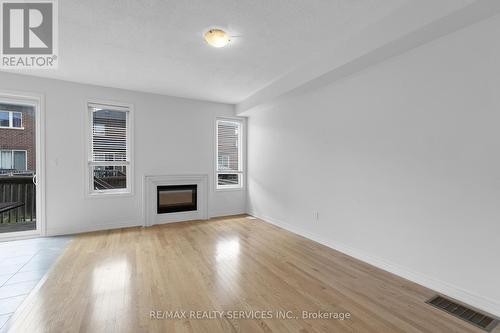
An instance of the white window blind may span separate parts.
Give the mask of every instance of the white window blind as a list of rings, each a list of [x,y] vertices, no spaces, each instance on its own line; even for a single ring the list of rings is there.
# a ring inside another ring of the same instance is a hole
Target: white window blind
[[[90,126],[91,137],[89,163],[90,191],[92,193],[128,192],[130,188],[130,155],[129,118],[130,109],[122,107],[103,105],[89,104]]]
[[[216,158],[217,162],[216,169],[217,189],[231,188],[241,188],[242,186],[243,165],[242,156],[242,122],[235,120],[218,119],[216,123],[217,141]]]
[[[92,128],[93,134],[92,138],[93,154],[93,162],[108,161],[127,161],[127,113],[122,111],[109,110],[93,108],[93,124]]]

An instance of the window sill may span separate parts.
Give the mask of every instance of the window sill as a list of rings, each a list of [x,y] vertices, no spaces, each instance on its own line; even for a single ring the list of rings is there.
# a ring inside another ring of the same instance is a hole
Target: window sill
[[[106,198],[122,198],[133,197],[135,193],[128,191],[126,192],[96,192],[86,193],[86,197],[91,199]]]
[[[239,191],[243,191],[246,189],[243,186],[241,187],[236,187],[220,188],[216,188],[215,191],[218,192],[224,192]]]
[[[23,130],[26,128],[22,127],[14,127],[0,126],[0,129],[4,129],[19,130]]]

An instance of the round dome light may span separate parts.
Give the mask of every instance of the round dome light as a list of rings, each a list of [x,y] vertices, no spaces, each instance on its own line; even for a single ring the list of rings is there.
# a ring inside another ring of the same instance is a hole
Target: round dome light
[[[217,48],[221,48],[225,46],[230,42],[230,38],[228,34],[224,31],[219,29],[211,29],[204,34],[204,38],[207,43],[212,46]]]

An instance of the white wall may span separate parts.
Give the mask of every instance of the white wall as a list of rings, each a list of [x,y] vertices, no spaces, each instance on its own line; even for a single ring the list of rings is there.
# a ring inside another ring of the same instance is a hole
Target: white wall
[[[45,94],[46,134],[46,217],[47,231],[49,235],[113,228],[132,225],[142,225],[141,215],[142,197],[142,182],[144,174],[171,174],[204,173],[209,174],[209,216],[229,215],[245,212],[245,191],[214,192],[214,153],[215,117],[220,116],[234,116],[234,108],[230,105],[205,102],[66,82],[5,73],[0,71],[0,90],[22,91],[41,93]],[[135,123],[134,144],[135,154],[134,197],[101,198],[86,198],[84,187],[85,146],[84,121],[87,99],[109,100],[135,104]]]
[[[494,313],[500,316],[500,293],[498,257],[500,253],[500,42],[500,17],[497,16],[391,59],[344,79],[302,94],[291,95],[267,110],[248,112],[248,208],[251,213],[401,275]],[[315,211],[319,211],[319,221],[312,218]]]

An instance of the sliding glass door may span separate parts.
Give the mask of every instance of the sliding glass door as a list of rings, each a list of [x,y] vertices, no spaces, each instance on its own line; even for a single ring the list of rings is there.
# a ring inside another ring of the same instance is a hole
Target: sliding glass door
[[[0,238],[7,235],[32,234],[37,233],[37,191],[37,166],[39,162],[37,156],[37,120],[38,104],[33,101],[11,98],[3,98],[0,93]]]

